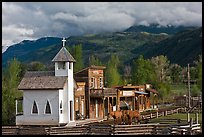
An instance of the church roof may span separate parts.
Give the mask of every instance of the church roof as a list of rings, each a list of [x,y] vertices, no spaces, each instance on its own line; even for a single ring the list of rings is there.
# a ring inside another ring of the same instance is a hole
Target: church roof
[[[63,89],[64,85],[67,80],[67,77],[63,76],[55,76],[54,71],[27,71],[20,83],[18,87],[19,90],[32,89]]]
[[[63,46],[59,52],[57,54],[52,61],[55,62],[59,61],[72,62],[76,62],[76,61],[72,56],[67,50],[64,46]]]

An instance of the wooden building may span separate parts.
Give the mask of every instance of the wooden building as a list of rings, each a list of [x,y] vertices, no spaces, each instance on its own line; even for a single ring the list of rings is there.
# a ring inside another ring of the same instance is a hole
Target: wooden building
[[[74,76],[76,82],[85,82],[85,100],[86,112],[85,114],[86,118],[92,118],[103,117],[103,111],[100,111],[104,109],[102,91],[103,93],[104,83],[104,75],[103,75],[105,67],[103,66],[91,66],[86,68],[85,68],[80,71],[75,73]]]
[[[156,97],[157,93],[157,91],[153,89],[150,88],[150,84],[148,84],[137,86],[133,86],[129,84],[130,85],[122,86],[118,86],[114,87],[117,91],[117,110],[128,109],[123,107],[127,106],[128,108],[129,109],[134,110],[143,111],[147,109],[150,109],[150,96],[152,92],[154,97]],[[155,101],[153,101],[157,106],[157,98],[154,98]],[[155,106],[154,108],[156,108]]]
[[[91,66],[86,68],[85,68],[78,72],[74,73],[74,78],[77,83],[84,82],[85,87],[85,110],[84,114],[86,118],[103,118],[108,115],[111,111],[114,111],[123,109],[123,106],[127,106],[132,110],[136,110],[143,111],[146,109],[150,109],[150,94],[154,95],[153,108],[157,108],[157,91],[153,89],[152,89],[150,84],[148,84],[137,86],[128,85],[124,86],[117,86],[110,88],[105,88],[104,85],[104,71],[105,67],[103,66]],[[75,111],[79,111],[78,107],[79,108],[82,108],[80,103],[77,103],[78,99],[75,95],[75,104],[78,106],[75,106]],[[79,92],[77,96],[84,95],[83,91]]]
[[[85,101],[85,82],[76,82],[76,88],[74,90],[74,97],[75,103],[73,104],[75,104],[74,108],[75,112],[75,118],[76,120],[85,116],[86,109],[85,104],[86,106]]]

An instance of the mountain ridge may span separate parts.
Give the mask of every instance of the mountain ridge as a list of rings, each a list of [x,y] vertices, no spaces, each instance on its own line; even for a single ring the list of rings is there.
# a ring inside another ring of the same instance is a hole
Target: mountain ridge
[[[103,63],[107,62],[107,61],[111,54],[117,54],[122,63],[131,63],[132,60],[136,58],[141,54],[146,58],[150,58],[157,55],[162,54],[166,54],[169,58],[172,63],[178,63],[176,64],[186,65],[186,63],[192,63],[192,62],[198,54],[202,54],[202,26],[201,28],[189,29],[183,30],[174,34],[168,35],[160,33],[156,34],[145,32],[117,32],[102,34],[98,34],[78,36],[71,36],[67,38],[67,47],[71,47],[78,44],[82,44],[83,52],[83,60],[86,66],[90,56],[93,55],[97,56]],[[61,38],[55,37],[44,37],[34,41],[24,41],[13,46],[8,49],[3,55],[2,66],[5,66],[7,61],[15,56],[16,58],[25,63],[28,63],[34,61],[39,61],[45,64],[49,64],[61,47]],[[189,51],[190,54],[190,51],[193,51],[193,55],[188,55],[184,62],[183,59]],[[189,45],[184,51],[178,49],[183,48],[183,44]],[[185,43],[185,39],[190,39],[191,42]],[[176,58],[171,55],[178,55],[182,54]],[[170,48],[168,52],[168,47],[173,47],[173,49]],[[191,33],[195,31],[197,33]],[[163,45],[169,45],[166,47]],[[11,54],[15,52],[15,55]],[[177,49],[180,53],[178,54]],[[179,41],[180,39],[180,45],[178,41]],[[194,47],[194,49],[191,48]]]

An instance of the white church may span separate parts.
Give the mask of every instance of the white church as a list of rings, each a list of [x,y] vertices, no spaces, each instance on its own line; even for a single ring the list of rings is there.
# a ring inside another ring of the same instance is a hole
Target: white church
[[[63,37],[63,46],[57,54],[52,60],[55,64],[55,71],[28,71],[24,76],[18,87],[18,89],[23,91],[23,103],[22,101],[23,109],[23,115],[16,115],[16,125],[59,125],[57,126],[64,125],[68,125],[74,122],[74,86],[73,69],[73,65],[75,60],[65,47],[65,42],[67,41]],[[17,101],[15,106],[18,106]],[[15,109],[18,110],[18,108]]]

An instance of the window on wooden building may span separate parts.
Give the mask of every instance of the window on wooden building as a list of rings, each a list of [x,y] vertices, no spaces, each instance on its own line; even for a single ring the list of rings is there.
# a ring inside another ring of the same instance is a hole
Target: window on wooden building
[[[104,87],[103,86],[103,81],[101,76],[100,78],[100,88]]]
[[[94,77],[92,77],[91,80],[91,88],[95,87],[94,86]]]
[[[45,111],[46,114],[51,114],[51,110],[49,101],[47,101]]]
[[[36,101],[34,101],[32,110],[32,114],[38,114],[38,110],[37,106]]]

